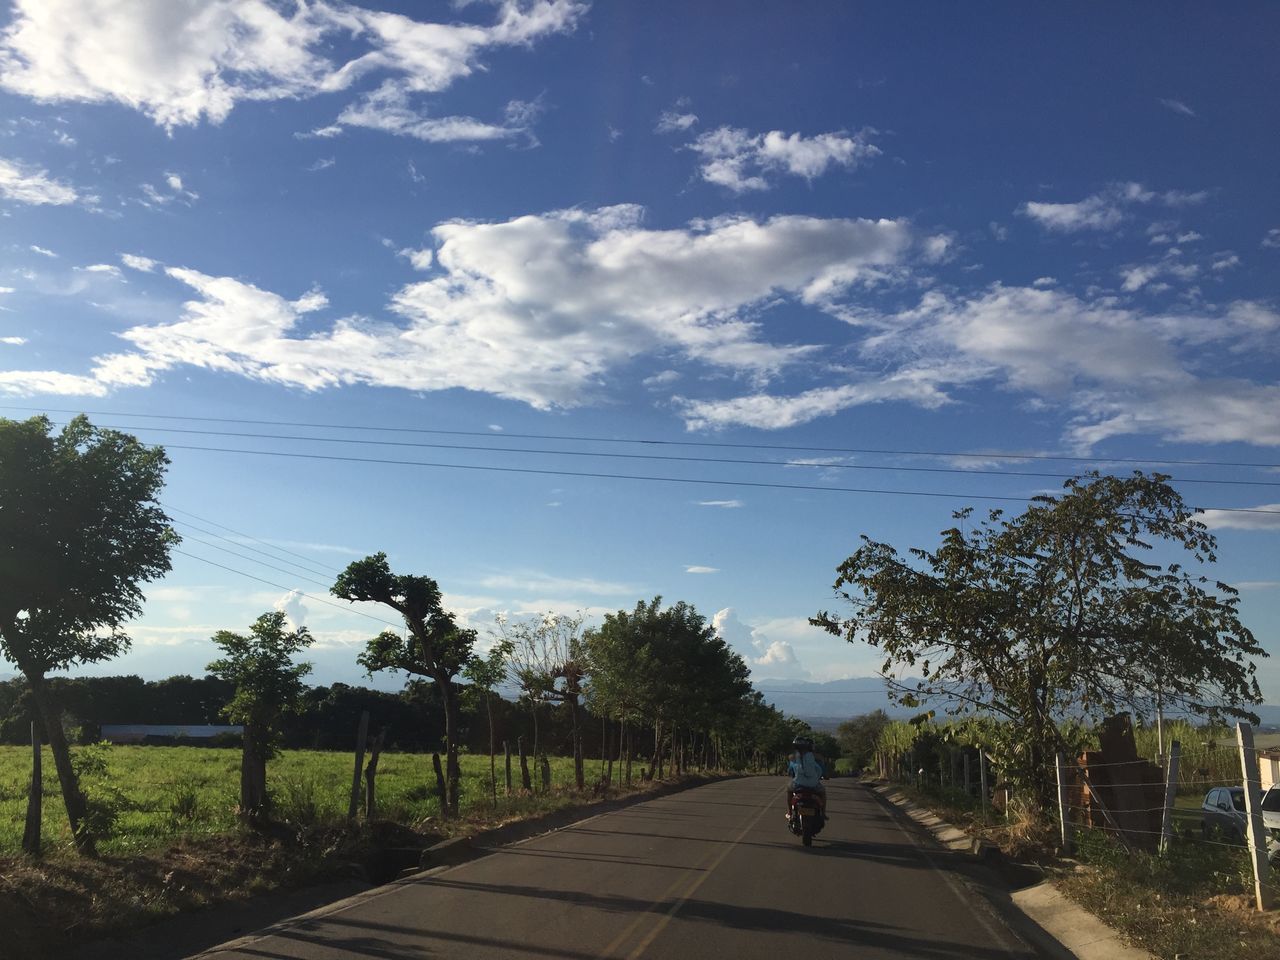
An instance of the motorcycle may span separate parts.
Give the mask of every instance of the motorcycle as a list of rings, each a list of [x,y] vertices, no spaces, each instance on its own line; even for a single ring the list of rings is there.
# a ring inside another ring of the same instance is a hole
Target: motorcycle
[[[788,790],[788,806],[787,819],[788,827],[793,834],[801,837],[803,845],[807,847],[812,845],[812,838],[821,831],[827,819],[822,811],[821,795],[816,790],[805,787],[796,787]]]

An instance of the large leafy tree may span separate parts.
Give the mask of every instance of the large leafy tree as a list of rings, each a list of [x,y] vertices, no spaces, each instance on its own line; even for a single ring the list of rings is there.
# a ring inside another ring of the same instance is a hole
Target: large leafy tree
[[[212,641],[223,650],[224,656],[206,667],[215,676],[234,685],[235,693],[222,711],[228,719],[243,726],[240,792],[240,815],[247,820],[257,822],[269,815],[269,796],[266,786],[266,763],[274,754],[282,718],[303,709],[306,689],[302,679],[311,672],[311,663],[294,663],[293,656],[311,644],[312,638],[306,628],[286,629],[286,613],[275,611],[262,614],[252,625],[248,636],[225,631],[216,633]]]
[[[962,524],[944,531],[936,550],[913,549],[903,558],[892,546],[863,537],[862,546],[838,568],[835,592],[854,607],[848,619],[822,612],[811,621],[852,642],[864,641],[885,651],[885,671],[902,666],[922,678],[898,697],[910,705],[934,698],[953,713],[990,713],[1010,720],[1017,744],[1005,750],[1003,767],[1047,803],[1052,783],[1051,756],[1062,743],[1058,724],[1071,718],[1097,718],[1120,709],[1147,710],[1156,697],[1187,712],[1249,716],[1246,706],[1260,701],[1252,658],[1266,656],[1237,616],[1238,593],[1228,585],[1208,579],[1200,570],[1215,562],[1216,541],[1163,476],[1138,473],[1122,478],[1093,473],[1067,481],[1062,496],[1037,496],[1025,513],[1007,518],[998,509],[976,524],[967,509],[955,515]]]
[[[96,428],[81,415],[55,435],[47,417],[37,417],[21,422],[0,419],[0,653],[23,673],[40,715],[53,756],[75,842],[82,853],[94,853],[94,839],[85,828],[85,799],[80,790],[58,709],[47,692],[47,673],[113,658],[128,648],[130,641],[122,626],[141,611],[143,585],[170,570],[169,549],[179,540],[157,501],[168,462],[162,448],[147,447],[128,434]]]
[[[442,702],[445,718],[446,784],[445,814],[454,817],[458,814],[460,772],[458,763],[459,697],[454,679],[470,661],[476,637],[474,630],[460,628],[451,614],[443,608],[437,582],[427,576],[395,574],[391,571],[385,553],[380,552],[348,565],[330,590],[333,595],[349,601],[381,603],[400,614],[406,626],[406,636],[388,630],[369,641],[358,662],[369,672],[391,670],[429,678],[435,683]]]
[[[741,701],[750,695],[749,669],[694,607],[682,601],[663,609],[660,596],[639,604],[631,611],[622,610],[606,615],[601,626],[591,634],[588,643],[592,661],[592,679],[598,702],[611,708],[636,714],[653,725],[655,737],[654,768],[662,770],[668,736],[681,732],[710,737],[734,715]],[[673,744],[685,742],[672,738]]]

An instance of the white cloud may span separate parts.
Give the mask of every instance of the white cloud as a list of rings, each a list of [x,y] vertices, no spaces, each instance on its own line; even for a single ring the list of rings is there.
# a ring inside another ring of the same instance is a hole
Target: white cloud
[[[58,254],[51,250],[34,244],[29,246],[29,249],[33,252],[48,258],[57,258]]]
[[[1171,111],[1190,117],[1196,117],[1197,115],[1193,109],[1183,102],[1175,99],[1158,98],[1158,102]]]
[[[679,380],[681,375],[677,371],[668,369],[643,379],[642,384],[652,389],[660,388]]]
[[[19,346],[27,343],[27,339],[19,336],[7,336],[5,337],[0,337],[0,344]]]
[[[674,111],[664,111],[660,116],[655,128],[656,133],[668,133],[686,131],[698,122],[698,116],[692,113],[681,113]]]
[[[900,399],[927,408],[951,402],[956,391],[984,384],[1024,395],[1069,414],[1065,437],[1073,446],[1086,447],[1112,435],[1143,434],[1190,442],[1280,445],[1280,384],[1226,376],[1226,359],[1275,348],[1280,315],[1263,304],[1237,302],[1220,309],[1179,315],[1149,314],[1121,306],[1104,297],[1086,301],[1061,291],[997,286],[967,298],[927,292],[918,306],[894,315],[865,318],[875,327],[860,349],[875,373],[846,372],[851,381],[784,396],[761,392],[726,400],[686,401],[680,406],[690,428],[744,425],[773,430],[805,422],[861,404]]]
[[[698,501],[699,506],[727,509],[734,509],[744,507],[744,501],[736,499],[728,500],[714,500]]]
[[[10,160],[0,158],[0,196],[16,202],[33,205],[66,205],[76,203],[80,196],[74,188],[60,181],[50,178],[46,171],[25,166]]]
[[[107,386],[146,385],[157,372],[187,364],[311,390],[360,383],[419,390],[470,389],[518,400],[541,409],[583,404],[604,385],[606,373],[644,353],[671,354],[761,383],[815,353],[817,346],[765,340],[752,311],[781,298],[826,310],[840,292],[898,267],[911,248],[911,228],[902,221],[832,220],[787,215],[760,222],[745,218],[728,218],[670,230],[644,230],[640,207],[624,206],[521,217],[501,223],[446,222],[432,230],[440,276],[407,285],[391,298],[397,323],[344,316],[327,329],[296,335],[301,314],[324,305],[314,295],[295,301],[236,279],[173,267],[165,272],[194,292],[174,322],[134,326],[120,335],[134,350],[97,358],[93,378]]]
[[[788,640],[772,640],[765,630],[770,624],[755,628],[741,621],[733,608],[723,608],[712,617],[712,626],[723,641],[743,657],[757,679],[807,679],[812,675],[803,666],[796,655],[793,645]]]
[[[121,277],[121,271],[115,265],[109,264],[94,264],[83,267],[76,267],[79,271],[117,278]]]
[[[304,596],[302,591],[294,589],[275,601],[274,608],[286,614],[290,627],[295,630],[305,627],[309,610],[303,602]]]
[[[336,165],[336,160],[333,156],[326,158],[320,158],[315,161],[304,169],[308,172],[318,172],[332,167]]]
[[[120,255],[121,262],[128,268],[144,272],[153,272],[159,264],[156,260],[143,256],[125,253]]]
[[[430,117],[412,106],[409,92],[400,84],[389,82],[345,109],[337,118],[336,126],[366,128],[435,143],[503,140],[523,136],[531,143],[537,143],[531,128],[541,108],[537,104],[514,100],[508,103],[501,122],[489,122],[466,116]]]
[[[573,0],[505,1],[498,6],[496,18],[487,25],[429,22],[340,2],[280,5],[269,0],[16,0],[13,19],[0,38],[0,86],[41,101],[117,102],[141,111],[166,128],[223,120],[239,102],[300,98],[344,90],[367,75],[381,75],[407,94],[440,92],[481,67],[480,54],[496,46],[527,46],[540,37],[572,30],[587,7]],[[354,42],[357,55],[343,63],[332,59],[334,48],[346,50]]]
[[[566,578],[536,572],[496,573],[477,580],[478,585],[488,590],[501,590],[512,591],[528,595],[551,591],[570,595],[613,596],[626,596],[641,592],[634,585],[599,580],[592,578]]]
[[[1206,510],[1197,518],[1211,529],[1270,530],[1280,531],[1280,503],[1258,505],[1250,509],[1268,512],[1239,512],[1214,509]]]
[[[1239,256],[1230,251],[1221,251],[1214,254],[1214,258],[1211,264],[1210,269],[1217,271],[1232,269],[1241,263]]]
[[[1041,289],[1048,288],[1056,286],[1058,282],[1055,278],[1047,276],[1042,276],[1032,282],[1032,286]]]
[[[1047,229],[1059,232],[1076,232],[1084,230],[1113,230],[1128,218],[1127,208],[1135,204],[1160,204],[1177,207],[1198,203],[1207,198],[1207,192],[1189,192],[1175,191],[1155,192],[1136,182],[1111,184],[1103,191],[1076,202],[1045,202],[1033,201],[1023,204],[1016,212],[1035,220]]]
[[[685,565],[685,572],[691,574],[712,574],[720,572],[719,568],[701,565]]]
[[[747,130],[723,126],[699,136],[689,147],[702,159],[701,173],[704,180],[723,186],[736,193],[769,188],[768,174],[787,173],[811,180],[821,175],[833,165],[854,169],[861,162],[879,155],[881,151],[867,140],[872,130],[849,135],[839,131],[810,137],[775,130],[760,134],[750,134]]]
[[[424,249],[402,248],[396,255],[408,260],[413,269],[420,271],[425,271],[430,269],[434,262],[434,252],[428,248]]]
[[[1261,246],[1265,248],[1280,249],[1280,228],[1271,228],[1261,242]]]

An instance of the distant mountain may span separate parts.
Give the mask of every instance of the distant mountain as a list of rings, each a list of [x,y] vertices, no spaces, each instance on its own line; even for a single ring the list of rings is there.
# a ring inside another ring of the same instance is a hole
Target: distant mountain
[[[797,680],[759,680],[754,685],[768,702],[789,715],[805,720],[818,730],[833,730],[839,724],[852,717],[882,709],[893,719],[908,719],[921,713],[920,709],[903,707],[889,700],[883,681],[876,677],[844,679],[822,683]],[[1260,719],[1259,729],[1280,729],[1280,705],[1265,704],[1254,708]],[[917,679],[909,678],[902,682],[912,686]]]

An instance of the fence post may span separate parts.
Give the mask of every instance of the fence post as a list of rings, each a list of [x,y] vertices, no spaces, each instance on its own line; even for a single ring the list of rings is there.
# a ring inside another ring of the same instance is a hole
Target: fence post
[[[971,770],[971,759],[969,750],[965,748],[962,753],[963,763],[963,773],[964,791],[967,797],[971,798],[972,793]]]
[[[503,741],[504,756],[505,778],[506,795],[509,797],[512,793],[512,772],[510,744],[508,740]]]
[[[1251,725],[1240,721],[1237,725],[1237,738],[1240,752],[1248,828],[1247,834],[1255,880],[1255,897],[1258,910],[1263,911],[1270,909],[1273,904],[1273,896],[1268,880],[1270,869],[1267,856],[1266,837],[1262,819],[1259,770]]]
[[[370,758],[364,773],[366,783],[365,798],[365,817],[368,822],[376,818],[376,779],[378,764],[385,737],[386,727],[383,727],[373,742],[370,749]]]
[[[1167,852],[1173,836],[1173,812],[1179,777],[1180,749],[1180,742],[1174,739],[1170,746],[1168,759],[1160,852],[1163,856]]]
[[[356,816],[361,794],[361,776],[369,723],[369,711],[362,711],[358,726],[354,769],[347,820],[354,820]]]
[[[1073,851],[1073,825],[1071,820],[1066,788],[1067,787],[1065,774],[1066,766],[1065,758],[1063,752],[1057,752],[1056,759],[1057,788],[1062,847],[1064,855],[1070,855]]]
[[[42,753],[40,733],[37,724],[34,720],[31,724],[31,739],[33,752],[32,761],[32,779],[29,791],[26,822],[22,844],[24,853],[37,858],[41,851],[42,801],[43,794],[42,785]]]

